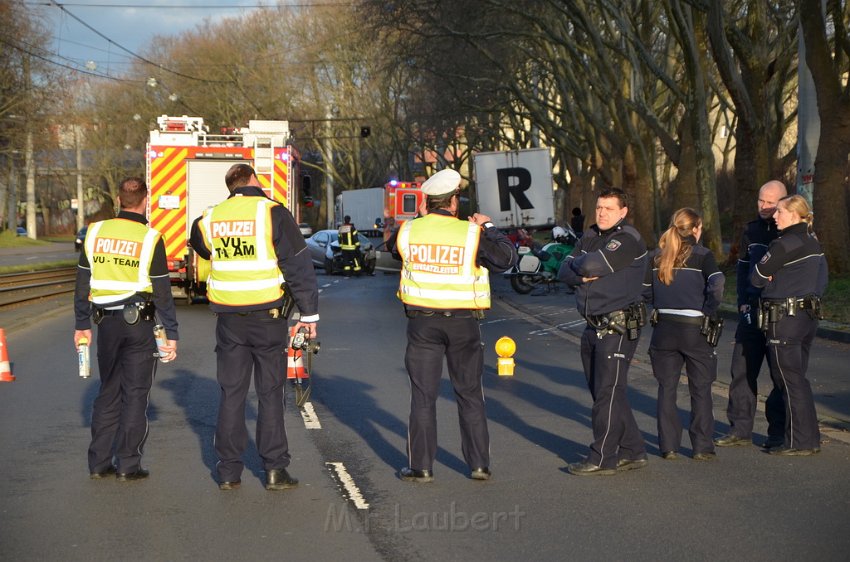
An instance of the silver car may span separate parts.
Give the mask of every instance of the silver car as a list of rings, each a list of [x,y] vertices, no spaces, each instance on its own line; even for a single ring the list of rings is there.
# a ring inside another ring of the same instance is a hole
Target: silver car
[[[314,266],[323,268],[328,276],[343,271],[343,262],[342,255],[339,245],[338,234],[337,230],[320,230],[305,240],[308,249]],[[361,252],[363,256],[363,272],[370,274],[375,271],[376,255],[374,246],[370,240],[358,232]]]

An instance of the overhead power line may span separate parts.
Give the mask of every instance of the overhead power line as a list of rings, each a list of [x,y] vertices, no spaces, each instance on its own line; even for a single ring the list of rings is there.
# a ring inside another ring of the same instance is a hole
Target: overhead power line
[[[82,25],[113,45],[145,63],[164,71],[186,79],[207,83],[232,83],[232,80],[212,80],[188,75],[168,68],[162,64],[150,60],[142,56],[119,44],[96,29],[66,9],[64,5],[52,0],[51,4],[56,6],[64,13],[78,22]]]
[[[31,56],[51,64],[84,74],[100,78],[122,82],[142,82],[137,80],[125,79],[115,77],[86,70],[56,61],[34,52],[26,48],[11,42],[0,36],[0,41],[12,48]]]
[[[216,9],[282,9],[352,6],[353,2],[318,2],[278,5],[259,4],[253,5],[243,5],[237,4],[223,5],[219,4],[211,5],[193,5],[175,4],[167,5],[137,4],[108,4],[74,3],[65,2],[61,5],[71,7],[96,8],[123,8],[164,10],[169,9],[201,9],[205,10]],[[56,5],[51,1],[44,2],[24,2],[25,5],[38,6],[51,6]]]

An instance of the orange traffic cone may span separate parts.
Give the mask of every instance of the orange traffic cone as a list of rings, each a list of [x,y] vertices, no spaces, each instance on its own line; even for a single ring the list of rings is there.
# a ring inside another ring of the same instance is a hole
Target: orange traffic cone
[[[0,382],[11,382],[16,380],[11,371],[11,366],[9,360],[5,331],[4,329],[0,328]]]

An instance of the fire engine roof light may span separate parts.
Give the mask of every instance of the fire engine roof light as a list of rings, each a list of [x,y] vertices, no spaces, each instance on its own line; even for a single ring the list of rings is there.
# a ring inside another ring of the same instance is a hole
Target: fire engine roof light
[[[390,180],[389,184],[394,187],[399,183],[397,180]]]

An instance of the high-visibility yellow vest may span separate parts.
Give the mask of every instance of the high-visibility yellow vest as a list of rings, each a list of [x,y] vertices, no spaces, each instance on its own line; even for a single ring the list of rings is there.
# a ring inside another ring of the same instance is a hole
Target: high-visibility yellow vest
[[[423,217],[406,222],[398,233],[397,246],[403,261],[398,297],[406,304],[429,309],[490,309],[489,270],[475,265],[481,231],[481,227],[473,223],[438,214],[429,214]]]
[[[205,240],[212,253],[210,271],[207,281],[207,294],[210,302],[230,306],[245,306],[272,302],[283,297],[283,276],[279,268],[273,240],[271,209],[277,203],[264,198],[237,195],[204,212],[201,223]]]
[[[86,253],[91,269],[91,302],[100,305],[106,305],[124,300],[138,293],[152,293],[153,290],[149,275],[155,246],[161,237],[160,233],[139,222],[122,218],[118,218],[94,223],[89,226],[84,244]]]

